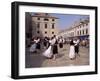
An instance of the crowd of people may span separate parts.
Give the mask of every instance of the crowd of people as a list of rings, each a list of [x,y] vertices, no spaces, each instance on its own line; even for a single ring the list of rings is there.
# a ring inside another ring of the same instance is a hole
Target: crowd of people
[[[42,55],[49,59],[56,59],[56,57],[58,53],[58,47],[61,48],[63,48],[64,43],[66,42],[64,38],[62,37],[58,37],[54,35],[54,36],[50,38],[51,37],[43,37],[45,38],[36,37],[32,38],[32,39],[31,45],[29,51],[33,53],[34,51],[35,53],[41,50],[41,48],[45,50],[43,51]],[[71,39],[69,43],[67,44],[70,44],[69,57],[72,61],[74,58],[75,60],[76,56],[81,56],[79,54],[79,50],[80,40],[78,39]]]

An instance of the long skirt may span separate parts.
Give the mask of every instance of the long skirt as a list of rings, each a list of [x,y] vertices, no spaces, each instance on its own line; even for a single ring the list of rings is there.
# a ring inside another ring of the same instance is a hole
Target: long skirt
[[[59,47],[62,48],[63,48],[63,43],[59,43]]]
[[[40,43],[37,43],[36,45],[36,49],[40,49]]]
[[[72,59],[75,58],[75,51],[74,46],[70,46],[69,57],[70,58]]]
[[[43,43],[46,48],[47,45],[47,41],[44,41]]]
[[[53,54],[58,54],[58,49],[57,45],[53,45],[52,48]]]
[[[52,51],[52,47],[50,45],[49,47],[43,54],[43,56],[50,58],[51,58],[53,54]]]
[[[34,52],[36,49],[36,44],[32,44],[29,50],[30,52]]]
[[[78,53],[79,51],[79,46],[75,46],[75,53]]]

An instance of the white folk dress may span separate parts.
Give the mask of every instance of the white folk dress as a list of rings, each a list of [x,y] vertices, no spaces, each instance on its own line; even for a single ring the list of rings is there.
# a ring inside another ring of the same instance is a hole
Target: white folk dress
[[[32,52],[34,52],[36,49],[36,43],[35,43],[33,44],[32,44],[29,51]]]
[[[50,58],[52,57],[52,46],[50,45],[47,50],[43,53],[43,56]]]
[[[72,59],[75,57],[75,50],[74,45],[71,45],[70,48],[69,54],[69,58]]]

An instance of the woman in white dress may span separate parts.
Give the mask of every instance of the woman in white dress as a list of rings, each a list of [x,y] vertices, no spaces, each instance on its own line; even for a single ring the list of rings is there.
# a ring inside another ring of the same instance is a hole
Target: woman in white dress
[[[29,50],[31,52],[35,52],[36,50],[36,43],[33,39],[32,44]]]
[[[75,50],[73,40],[71,40],[70,45],[69,57],[71,60],[75,59]]]
[[[49,40],[50,46],[46,49],[48,50],[44,51],[43,56],[44,56],[48,58],[52,58],[53,53],[52,52],[51,40]]]

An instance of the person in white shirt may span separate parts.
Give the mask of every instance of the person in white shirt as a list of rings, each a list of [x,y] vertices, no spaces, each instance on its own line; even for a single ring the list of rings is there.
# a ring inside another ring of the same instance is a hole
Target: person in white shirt
[[[29,50],[31,53],[37,52],[36,51],[36,43],[35,38],[32,38],[32,44]]]
[[[54,61],[56,58],[57,53],[58,55],[58,48],[57,44],[58,44],[57,38],[54,34],[54,37],[52,39],[52,44],[51,42],[52,47],[53,57]]]
[[[40,38],[38,37],[34,40],[36,43],[36,52],[38,52],[39,53],[41,49]]]
[[[75,48],[75,53],[80,56],[79,53],[79,41],[80,43],[79,39],[76,39],[74,42],[75,46],[74,44]]]
[[[62,48],[63,48],[63,39],[61,37],[59,40],[59,47]]]
[[[44,56],[49,59],[51,59],[53,55],[52,50],[52,44],[51,46],[52,40],[50,38],[49,42],[50,44],[48,48],[43,52],[43,56]]]

